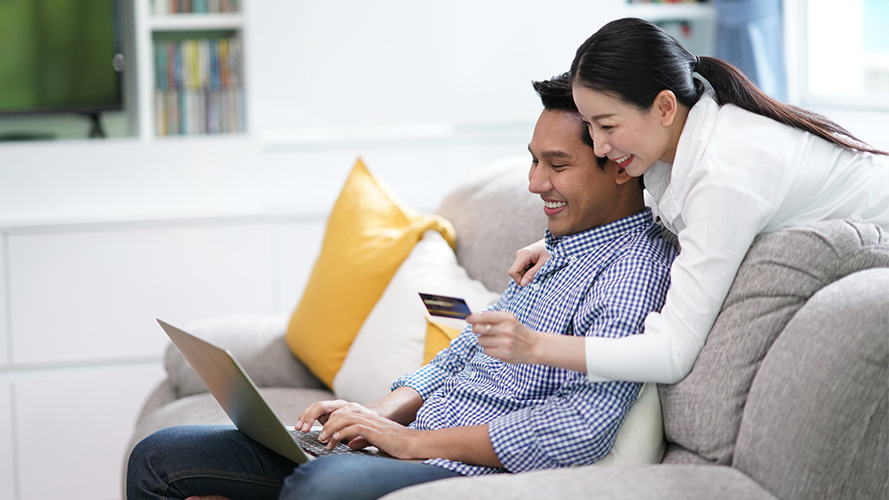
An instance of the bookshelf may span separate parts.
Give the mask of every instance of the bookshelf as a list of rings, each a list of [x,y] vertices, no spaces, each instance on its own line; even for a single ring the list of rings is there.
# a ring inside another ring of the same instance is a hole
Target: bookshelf
[[[241,0],[136,0],[134,7],[136,62],[137,127],[140,138],[148,141],[170,136],[187,136],[241,133],[247,130],[244,80],[243,37],[245,23]]]
[[[707,56],[715,56],[716,24],[717,19],[715,8],[710,1],[676,0],[627,0],[627,15],[647,20],[658,25],[677,39],[687,49],[696,55]]]

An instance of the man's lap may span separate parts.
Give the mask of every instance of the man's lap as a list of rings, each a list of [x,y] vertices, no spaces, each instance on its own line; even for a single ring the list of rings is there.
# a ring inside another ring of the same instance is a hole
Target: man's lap
[[[363,455],[345,455],[322,457],[300,466],[260,445],[230,426],[183,426],[161,430],[139,443],[130,458],[127,486],[128,498],[185,498],[191,495],[207,495],[220,494],[230,497],[284,499],[307,498],[306,492],[325,498],[376,498],[391,491],[414,484],[459,475],[443,468],[407,461]]]
[[[293,500],[309,498],[316,494],[317,498],[334,499],[374,499],[401,488],[420,483],[451,477],[459,477],[460,474],[440,467],[409,461],[362,455],[338,455],[322,457],[296,468],[286,480],[280,498],[284,500]]]

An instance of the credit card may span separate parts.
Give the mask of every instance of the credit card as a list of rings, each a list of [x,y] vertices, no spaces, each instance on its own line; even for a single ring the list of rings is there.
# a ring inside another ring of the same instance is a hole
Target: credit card
[[[430,315],[437,316],[462,319],[472,313],[464,299],[439,295],[423,293],[419,293]]]

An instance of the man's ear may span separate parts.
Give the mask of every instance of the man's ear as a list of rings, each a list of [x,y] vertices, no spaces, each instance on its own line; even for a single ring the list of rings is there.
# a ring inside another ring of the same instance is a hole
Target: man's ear
[[[623,185],[631,180],[636,178],[629,175],[624,168],[618,166],[615,176],[615,181],[617,185]]]
[[[663,90],[657,94],[652,105],[652,110],[656,111],[658,120],[661,125],[666,127],[671,126],[677,114],[678,106],[678,102],[674,93],[669,90]]]

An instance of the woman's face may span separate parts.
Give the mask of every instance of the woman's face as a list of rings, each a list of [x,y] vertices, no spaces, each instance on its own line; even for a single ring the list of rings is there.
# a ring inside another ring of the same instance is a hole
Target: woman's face
[[[575,84],[572,89],[574,100],[593,140],[595,154],[600,157],[607,157],[625,169],[630,176],[639,177],[658,160],[672,163],[676,145],[671,146],[670,128],[665,126],[659,106],[655,104],[647,111],[640,110],[612,95],[587,88],[581,85]]]

